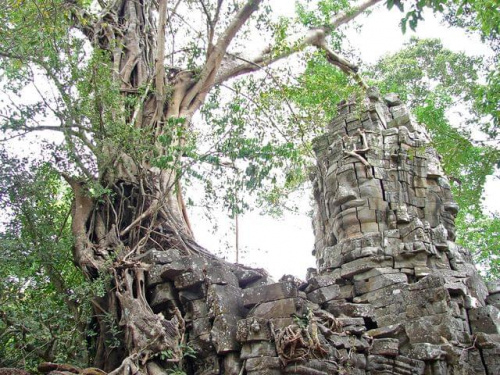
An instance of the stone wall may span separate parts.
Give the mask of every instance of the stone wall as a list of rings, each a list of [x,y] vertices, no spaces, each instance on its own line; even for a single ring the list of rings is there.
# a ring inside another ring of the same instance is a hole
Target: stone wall
[[[309,270],[307,283],[289,277],[274,283],[264,271],[231,264],[207,255],[182,255],[176,248],[165,251],[150,250],[136,261],[149,269],[146,287],[149,292],[149,303],[154,312],[182,322],[183,350],[195,355],[184,360],[188,373],[200,375],[357,374],[440,375],[449,374],[500,375],[500,283],[485,285],[475,269],[469,252],[455,244],[454,218],[457,210],[436,152],[427,146],[429,141],[424,128],[412,121],[405,107],[394,94],[383,98],[372,89],[363,103],[345,102],[339,108],[339,114],[325,133],[314,141],[318,161],[313,180],[316,209],[314,222],[317,269]],[[147,369],[152,374],[166,373],[177,365],[160,358],[150,358]]]
[[[279,282],[273,282],[264,271],[251,269],[202,256],[186,257],[174,250],[166,252],[150,251],[141,261],[151,264],[148,281],[151,308],[169,318],[177,307],[185,321],[186,343],[198,353],[189,368],[193,374],[262,374],[433,374],[500,374],[500,283],[492,283],[487,287],[476,271],[469,252],[455,244],[454,220],[458,207],[452,198],[448,182],[441,168],[438,154],[428,146],[429,139],[423,127],[411,120],[406,108],[394,94],[381,99],[376,90],[371,89],[363,103],[345,102],[339,108],[339,114],[325,133],[313,142],[318,161],[314,181],[316,208],[314,223],[317,270],[309,270],[307,283],[286,276]]]

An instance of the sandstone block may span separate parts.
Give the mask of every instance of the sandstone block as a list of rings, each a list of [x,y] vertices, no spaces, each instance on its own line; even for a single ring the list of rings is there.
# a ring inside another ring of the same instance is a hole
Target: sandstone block
[[[214,317],[218,315],[227,314],[239,317],[243,316],[244,310],[241,299],[241,289],[230,285],[223,285],[213,284],[209,286],[207,294],[207,303],[209,307],[209,316]]]
[[[339,298],[340,294],[340,285],[333,284],[328,286],[317,289],[307,294],[308,299],[315,303],[322,304],[329,301]]]
[[[147,251],[143,254],[135,258],[145,263],[154,265],[157,264],[168,264],[176,261],[180,261],[182,258],[179,250],[174,248],[164,251],[160,251],[155,249],[151,249]]]
[[[492,305],[496,307],[498,309],[500,309],[500,293],[495,293],[497,294],[492,294],[487,297],[486,302],[488,305]]]
[[[489,305],[487,306],[481,307],[469,310],[469,320],[471,328],[473,333],[477,333],[482,332],[488,334],[500,334],[500,311],[494,306]]]
[[[185,272],[174,277],[174,283],[175,287],[181,290],[195,287],[202,284],[205,279],[205,274],[199,269],[195,269],[197,270],[189,271]],[[163,278],[163,272],[162,275]]]
[[[379,256],[371,258],[364,258],[358,259],[352,262],[346,263],[341,266],[341,276],[348,279],[355,275],[375,268],[392,267],[393,261],[391,257],[383,256]]]
[[[309,279],[308,282],[309,285],[306,287],[305,292],[308,293],[320,288],[329,286],[333,284],[335,284],[336,280],[340,278],[340,270],[338,273],[338,277],[332,273],[333,274],[319,275],[315,276]]]
[[[244,289],[242,292],[242,299],[244,307],[252,307],[260,303],[278,300],[280,299],[291,298],[297,297],[298,293],[296,285],[292,282],[281,282],[268,285],[257,287]]]
[[[239,375],[241,372],[242,363],[239,358],[239,353],[233,352],[231,353],[227,353],[224,357],[223,364],[224,368],[222,373],[226,375]]]
[[[343,301],[331,301],[326,304],[325,309],[331,313],[335,316],[360,317],[372,317],[374,314],[374,307],[370,304],[360,304],[350,303]]]
[[[437,360],[442,358],[446,355],[446,351],[442,350],[441,345],[435,345],[428,343],[415,343],[417,344],[412,344],[408,354],[409,357],[425,361],[431,361]]]
[[[250,313],[249,316],[257,317],[266,319],[275,318],[286,318],[291,316],[295,314],[302,316],[305,310],[305,303],[303,299],[297,298],[289,298],[285,299],[263,303],[253,308]]]
[[[245,288],[249,284],[257,281],[261,279],[267,279],[268,277],[267,273],[261,269],[254,269],[247,267],[238,265],[238,266],[232,269],[231,270],[238,280],[240,288]]]
[[[212,328],[211,319],[209,318],[200,318],[192,321],[192,328],[190,332],[191,336],[194,338],[198,337],[198,336],[210,334],[210,332]]]
[[[375,355],[392,356],[397,356],[399,353],[399,340],[390,338],[383,338],[381,339],[373,339],[372,345],[370,349],[370,353]]]
[[[239,350],[240,346],[236,339],[237,325],[237,320],[238,318],[231,314],[222,314],[216,316],[212,326],[211,335],[214,345],[218,354],[230,352]]]
[[[198,299],[196,300],[191,300],[185,303],[186,306],[187,318],[192,320],[197,319],[208,316],[208,307],[206,303],[205,299]]]
[[[261,319],[253,317],[254,318],[250,318],[239,320],[237,324],[237,340],[242,343],[250,341],[271,341],[272,336],[267,319]]]
[[[399,270],[392,267],[386,267],[382,268],[376,268],[354,275],[353,278],[354,281],[367,280],[376,276],[380,276],[381,275],[399,273]]]
[[[404,333],[404,328],[400,323],[392,325],[378,328],[367,331],[367,335],[372,337],[375,338],[385,338],[387,337],[392,338],[397,337],[403,333]]]
[[[456,341],[458,338],[458,332],[464,330],[464,328],[460,321],[452,317],[449,313],[444,314],[440,314],[422,317],[409,322],[404,325],[411,344],[422,343],[441,344],[443,338],[449,341]]]
[[[363,280],[355,281],[354,285],[354,289],[356,294],[362,294],[377,290],[390,285],[402,283],[406,283],[408,280],[407,275],[403,273],[394,273],[392,274],[387,274],[376,276],[365,281]]]
[[[205,301],[206,293],[206,288],[202,285],[197,285],[197,287],[192,288],[179,291],[179,298],[182,304],[187,304],[188,302],[203,299],[203,303]]]
[[[241,359],[245,359],[261,357],[277,357],[276,347],[273,342],[265,341],[258,341],[254,342],[248,342],[244,344],[241,350],[240,357]]]
[[[223,264],[214,263],[214,264],[208,266],[206,270],[205,276],[207,281],[212,284],[227,285],[238,287],[239,283],[237,278],[234,274],[229,267]]]
[[[257,372],[269,369],[280,369],[281,363],[278,357],[270,356],[262,356],[260,357],[248,358],[246,362],[245,369],[248,371],[253,371]]]
[[[490,295],[500,293],[500,280],[496,280],[494,281],[490,281],[486,283],[487,288]]]
[[[304,362],[298,363],[292,363],[287,366],[283,371],[284,374],[302,374],[325,375],[334,374],[338,373],[338,368],[337,364],[319,360],[315,359],[311,359]]]

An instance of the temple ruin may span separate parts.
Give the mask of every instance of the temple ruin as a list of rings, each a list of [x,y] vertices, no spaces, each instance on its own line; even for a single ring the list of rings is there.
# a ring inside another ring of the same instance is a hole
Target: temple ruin
[[[381,96],[374,88],[363,101],[346,101],[339,106],[338,116],[329,126],[326,133],[313,141],[318,165],[312,175],[316,208],[314,221],[316,269],[309,270],[306,283],[287,276],[278,282],[270,279],[266,272],[228,263],[208,255],[183,256],[176,248],[168,251],[149,250],[136,261],[148,268],[146,283],[148,302],[154,312],[177,324],[180,353],[188,348],[192,356],[181,356],[186,373],[199,375],[358,374],[436,375],[455,374],[500,375],[500,282],[484,284],[473,263],[469,251],[455,244],[454,219],[458,208],[451,195],[450,186],[440,166],[439,156],[429,145],[429,139],[424,128],[412,120],[407,110],[396,95]],[[157,358],[145,358],[149,373],[165,373],[179,364]]]

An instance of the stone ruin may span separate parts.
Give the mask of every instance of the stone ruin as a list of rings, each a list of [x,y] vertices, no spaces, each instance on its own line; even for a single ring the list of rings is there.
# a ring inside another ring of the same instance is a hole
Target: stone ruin
[[[155,313],[162,313],[167,319],[182,314],[185,346],[196,352],[195,358],[186,358],[187,373],[199,375],[358,374],[436,375],[455,374],[500,374],[500,282],[485,285],[474,266],[469,252],[455,244],[454,220],[458,207],[452,198],[449,184],[440,166],[439,155],[428,145],[429,139],[423,127],[411,120],[406,108],[395,95],[381,96],[371,88],[362,103],[346,102],[339,105],[339,116],[329,125],[327,133],[313,141],[318,163],[313,178],[316,207],[314,219],[316,270],[309,269],[306,283],[286,276],[278,282],[273,282],[264,271],[231,264],[207,255],[184,256],[176,249],[165,251],[149,250],[139,261],[149,265],[147,284],[150,305]],[[147,365],[151,373],[166,373],[171,364],[154,357]]]

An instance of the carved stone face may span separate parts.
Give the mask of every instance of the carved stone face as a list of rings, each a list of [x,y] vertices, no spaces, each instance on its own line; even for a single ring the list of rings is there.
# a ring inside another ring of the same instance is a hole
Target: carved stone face
[[[380,220],[383,216],[375,209],[377,205],[379,206],[383,205],[383,194],[379,179],[371,177],[366,168],[361,162],[353,162],[352,158],[348,157],[343,160],[341,166],[327,177],[329,190],[327,192],[328,206],[331,216],[333,234],[337,240],[339,242],[345,239],[357,237],[370,232],[378,232],[385,229],[385,224]]]

